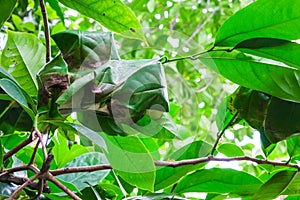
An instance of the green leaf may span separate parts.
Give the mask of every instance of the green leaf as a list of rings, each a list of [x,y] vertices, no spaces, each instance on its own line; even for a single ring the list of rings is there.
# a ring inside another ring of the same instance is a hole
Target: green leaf
[[[300,72],[296,69],[287,66],[270,64],[259,61],[254,60],[237,51],[231,52],[211,52],[200,57],[199,59],[205,64],[212,69],[226,78],[242,86],[256,90],[261,91],[276,97],[284,99],[293,101],[300,102],[299,83],[300,85]]]
[[[157,191],[171,185],[176,183],[177,181],[188,173],[200,168],[206,164],[201,163],[203,164],[194,165],[190,165],[182,166],[174,168],[168,167],[157,167],[155,185],[155,191]],[[178,161],[182,160],[193,159],[207,156],[209,155],[212,148],[212,146],[205,142],[201,141],[196,141],[183,147],[177,151],[173,153],[170,157],[171,160],[175,160]]]
[[[166,139],[181,138],[178,131],[178,128],[169,113],[153,110],[149,110],[147,115],[146,115],[140,120],[135,124],[133,126],[134,128],[145,135],[150,136],[155,138]]]
[[[154,190],[155,172],[155,168],[153,160],[150,154],[144,145],[139,138],[132,136],[123,137],[121,136],[109,136],[102,134],[105,139],[107,148],[105,154],[109,162],[113,168],[124,180],[130,184],[146,190],[152,191]]]
[[[26,97],[24,95],[21,90],[15,83],[8,79],[4,78],[2,79],[0,79],[0,88],[1,88],[15,101],[19,103],[21,107],[25,110],[32,119],[33,121],[35,117],[35,116],[34,112],[29,108]]]
[[[221,143],[223,144],[219,145],[217,151],[229,157],[239,156],[243,156],[245,155],[243,151],[240,147],[235,144],[229,143]]]
[[[21,33],[8,31],[8,40],[2,54],[1,61],[2,67],[13,76],[27,93],[32,96],[37,96],[37,88],[36,75],[38,71],[45,63],[45,48],[41,41],[33,35],[26,33]]]
[[[79,190],[83,190],[84,188],[96,185],[109,174],[109,170],[99,170],[101,171],[91,172],[87,172],[73,173],[65,174],[57,176],[59,179],[72,184],[78,188]],[[103,164],[107,164],[107,162],[105,157],[102,153],[96,152],[92,152],[88,153],[82,154],[74,159],[63,167],[67,168],[71,168],[83,166],[90,166]]]
[[[91,0],[82,1],[78,0],[58,0],[63,4],[69,7],[78,11],[83,14],[96,20],[104,26],[110,30],[120,34],[126,37],[131,38],[138,39],[146,42],[147,43],[145,38],[143,34],[142,28],[139,22],[133,12],[125,5],[119,0],[113,0],[115,1],[107,0],[103,0],[99,1]]]
[[[7,72],[0,66],[0,78],[6,78],[11,80],[16,83],[18,82],[13,78],[15,77],[12,76]]]
[[[242,41],[253,38],[276,38],[286,40],[295,40],[300,38],[300,30],[295,30],[295,27],[300,27],[300,2],[297,0],[282,0],[274,1],[264,0],[260,0],[253,3],[241,10],[236,13],[225,22],[221,27],[216,37],[215,46],[229,46],[233,47]]]
[[[285,190],[293,180],[297,174],[297,171],[283,171],[276,173],[274,176],[261,186],[257,192],[256,192],[252,198],[254,200],[265,200],[274,199],[278,196],[283,192],[285,191]]]
[[[292,181],[288,186],[284,192],[283,191],[282,195],[299,196],[300,194],[300,177],[299,173],[297,173]]]
[[[83,146],[74,144],[69,148],[67,139],[60,134],[57,134],[57,137],[53,140],[55,145],[52,151],[54,156],[54,160],[58,169],[64,166],[69,162],[70,162],[76,158],[76,157],[88,152],[89,151],[85,148]]]
[[[287,140],[287,149],[288,153],[291,158],[300,155],[300,137],[299,135],[297,136],[292,137],[288,139]]]
[[[119,60],[119,56],[115,46],[113,36],[111,32],[91,32],[76,30],[68,30],[52,35],[53,40],[54,40],[61,51],[65,60],[68,63],[69,71],[73,72],[85,70],[90,69],[94,69],[105,63],[109,60]]]
[[[260,180],[253,176],[247,173],[230,169],[224,169],[215,168],[209,169],[200,170],[194,173],[187,176],[180,181],[175,189],[175,193],[196,192],[222,193],[237,194],[243,196],[250,196],[258,190],[262,184]]]
[[[33,123],[32,118],[27,114],[29,113],[25,112],[23,108],[19,107],[10,107],[8,111],[1,117],[0,124],[0,130],[2,130],[4,134],[11,134],[15,132],[16,131],[31,131],[33,127]],[[10,102],[6,103],[8,104],[1,102],[0,107],[0,113],[2,113],[4,109],[6,109],[9,103]]]
[[[298,56],[300,53],[300,44],[293,42],[285,40],[269,38],[253,38],[255,39],[250,39],[242,42],[238,44],[235,48],[236,49],[243,52],[261,57],[270,59],[278,61],[286,64],[294,68],[299,70],[300,68],[300,62],[298,58]]]
[[[17,2],[17,0],[8,0],[10,1],[4,0],[0,0],[0,3],[2,11],[0,15],[0,28],[2,27],[4,23],[11,15]]]
[[[48,2],[51,7],[55,10],[57,15],[60,19],[63,24],[65,24],[64,20],[65,20],[64,14],[57,0],[46,0],[46,2]]]
[[[97,145],[101,148],[107,149],[104,138],[101,135],[86,127],[78,124],[69,124],[65,123],[69,126],[75,129],[80,134],[91,141]]]

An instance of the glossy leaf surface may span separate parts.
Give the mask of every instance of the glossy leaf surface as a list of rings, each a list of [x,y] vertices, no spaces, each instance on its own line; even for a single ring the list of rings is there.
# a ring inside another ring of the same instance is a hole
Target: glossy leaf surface
[[[244,196],[250,196],[258,190],[263,183],[257,178],[249,174],[231,169],[223,169],[215,168],[213,169],[208,169],[200,170],[183,178],[178,184],[175,189],[175,192],[179,193],[188,192],[202,192],[221,193],[238,194]]]
[[[16,3],[17,3],[17,0],[8,0],[10,1],[4,0],[0,0],[0,4],[2,8],[3,11],[1,12],[0,17],[0,28],[2,27],[4,23],[10,16],[14,8]],[[3,12],[4,11],[6,12]]]
[[[8,31],[8,40],[2,54],[1,61],[2,67],[13,76],[27,93],[32,96],[37,96],[37,87],[36,76],[38,71],[45,63],[45,48],[41,41],[32,35],[27,33],[21,33]]]
[[[202,56],[199,59],[205,64],[212,69],[226,78],[242,86],[267,93],[276,97],[293,101],[300,102],[299,84],[300,76],[300,71],[294,68],[282,65],[276,65],[254,60],[237,51],[229,52],[212,52]]]
[[[102,134],[105,139],[107,147],[105,154],[109,162],[112,166],[123,179],[132,185],[136,186],[139,188],[151,191],[155,190],[154,189],[155,173],[155,167],[151,155],[139,138],[132,136],[123,137],[121,136],[109,136]]]
[[[166,187],[176,183],[182,177],[191,172],[204,166],[204,164],[200,164],[198,165],[190,165],[182,166],[174,168],[166,167],[157,167],[155,185],[155,191],[159,190]],[[180,161],[178,160],[194,159],[196,158],[208,156],[212,148],[212,146],[205,142],[201,141],[196,141],[183,147],[177,151],[173,153],[170,157],[170,159]]]
[[[78,11],[83,14],[96,20],[104,26],[110,30],[120,34],[126,37],[143,40],[146,41],[140,24],[133,12],[125,5],[119,0],[113,0],[115,1],[107,0],[103,0],[99,1],[95,0],[88,0],[84,1],[78,0],[60,0],[58,1],[69,7]]]
[[[266,200],[270,199],[274,199],[278,196],[283,192],[284,192],[289,185],[293,180],[297,173],[296,171],[281,171],[276,174],[259,188],[259,189],[254,195],[252,198],[253,200],[255,199]]]
[[[273,1],[265,0],[261,0],[253,3],[241,10],[236,13],[225,22],[220,28],[216,37],[215,46],[229,46],[233,47],[242,41],[253,38],[275,38],[287,40],[295,40],[300,38],[300,31],[294,28],[300,26],[300,2],[297,0],[283,0]]]

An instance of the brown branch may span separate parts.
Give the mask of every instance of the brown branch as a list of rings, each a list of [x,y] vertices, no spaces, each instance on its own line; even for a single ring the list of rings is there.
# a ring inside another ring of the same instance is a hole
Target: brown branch
[[[28,178],[16,176],[12,174],[5,174],[0,177],[0,182],[7,183],[12,183],[17,185],[21,185],[25,183],[25,182],[29,180]],[[29,186],[28,187],[33,190],[38,190],[39,188],[38,182],[33,181],[27,185]],[[50,193],[50,188],[48,186],[44,186],[43,188],[43,192],[48,193]]]
[[[49,171],[53,176],[57,176],[58,175],[71,173],[86,172],[90,172],[102,170],[112,169],[111,165],[107,164],[101,164],[103,165],[87,166],[78,167],[68,168],[63,168],[55,170],[51,170]]]
[[[51,181],[53,183],[59,187],[61,189],[73,199],[76,200],[81,200],[81,198],[76,195],[76,194],[71,191],[65,186],[57,180],[54,176],[49,173],[48,174],[47,180]]]
[[[45,6],[44,0],[40,0],[40,5],[43,18],[44,28],[45,37],[46,45],[46,62],[49,62],[50,61],[51,53],[50,36],[50,31],[48,23],[48,18]]]
[[[43,141],[43,136],[39,131],[38,129],[35,129],[35,132],[39,139],[39,142],[41,145],[44,156],[44,159],[46,162],[47,158],[47,152],[46,147]]]
[[[16,199],[16,196],[27,186],[36,179],[39,175],[40,174],[36,174],[36,175],[26,181],[20,186],[16,189],[8,199],[8,200],[12,200]]]
[[[284,166],[294,168],[300,170],[300,165],[286,163],[282,162],[278,162],[265,160],[258,159],[246,156],[233,157],[227,158],[218,158],[213,156],[210,156],[206,157],[194,159],[193,159],[177,161],[154,161],[155,166],[162,166],[175,168],[180,166],[189,165],[194,165],[207,162],[221,162],[242,161],[250,161],[254,163],[261,164],[269,164],[275,166]],[[50,170],[49,172],[54,176],[71,173],[86,172],[90,172],[104,170],[112,169],[112,166],[108,164],[104,164],[100,165],[90,166],[85,166],[70,168],[63,168],[55,170]]]
[[[177,167],[185,165],[193,165],[206,162],[210,162],[214,161],[221,162],[242,161],[250,161],[254,163],[261,164],[269,164],[275,166],[282,166],[294,168],[300,170],[300,165],[292,164],[288,164],[283,162],[279,162],[264,160],[254,158],[247,156],[242,156],[226,158],[217,158],[213,156],[209,156],[207,157],[199,158],[195,159],[185,160],[171,162],[165,161],[155,161],[155,166],[164,166],[176,168]]]
[[[33,131],[28,138],[14,148],[5,154],[4,153],[3,160],[4,161],[6,160],[10,157],[16,153],[24,147],[26,146],[36,139],[36,135],[34,133],[34,131]]]

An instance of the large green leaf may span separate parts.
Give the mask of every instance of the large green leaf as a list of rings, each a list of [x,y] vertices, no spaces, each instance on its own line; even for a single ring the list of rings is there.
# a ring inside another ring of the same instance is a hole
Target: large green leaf
[[[267,93],[273,96],[284,99],[293,101],[300,102],[299,83],[300,85],[300,71],[297,69],[283,65],[265,63],[261,61],[257,61],[252,59],[237,51],[229,52],[224,52],[214,51],[200,57],[200,60],[208,66],[220,74],[232,81],[242,86]]]
[[[83,14],[96,20],[104,26],[110,30],[123,35],[130,38],[139,39],[145,41],[146,40],[143,34],[142,28],[139,22],[133,12],[125,5],[119,0],[103,0],[99,1],[95,0],[87,0],[83,1],[79,0],[59,0],[60,2],[69,7],[78,11]]]
[[[129,136],[125,137],[119,136],[109,136],[102,134],[105,139],[107,147],[105,154],[109,162],[115,171],[127,182],[139,188],[152,191],[154,190],[155,172],[155,168],[153,160],[149,152],[139,138],[134,136]]]
[[[176,183],[177,181],[188,173],[200,168],[206,164],[200,164],[198,165],[190,165],[182,166],[174,168],[168,167],[157,167],[155,185],[155,191],[159,190]],[[177,151],[173,153],[170,157],[171,160],[175,160],[180,161],[178,160],[194,159],[196,158],[208,156],[212,148],[212,146],[205,142],[201,141],[196,141],[183,147]]]
[[[74,185],[80,190],[84,189],[84,188],[97,185],[103,179],[108,175],[109,171],[110,170],[100,170],[102,171],[90,172],[73,173],[61,175],[58,176],[59,179],[72,184]],[[90,166],[103,164],[107,164],[107,162],[105,157],[102,153],[96,152],[89,152],[91,153],[86,153],[79,156],[74,159],[63,167],[68,168],[70,168],[84,166]]]
[[[294,28],[300,26],[300,1],[296,0],[280,0],[274,1],[264,0],[260,0],[253,3],[241,10],[236,13],[225,22],[221,27],[216,37],[215,46],[229,46],[233,47],[242,41],[252,38],[275,38],[287,40],[295,40],[300,38],[300,30]]]
[[[285,195],[296,196],[300,196],[300,177],[299,173],[297,173],[290,184],[288,186],[284,192],[281,194]],[[286,180],[285,178],[284,180]]]
[[[25,110],[32,119],[33,121],[35,117],[35,116],[34,112],[30,109],[28,104],[27,101],[27,100],[22,91],[15,83],[8,79],[4,78],[2,79],[0,79],[0,88],[2,88],[4,92],[8,94],[14,101],[18,102],[21,107]]]
[[[33,127],[33,120],[23,108],[17,106],[15,107],[10,107],[5,114],[1,117],[0,124],[0,130],[2,130],[4,134],[11,134],[15,132],[16,131],[31,131]],[[0,113],[2,113],[9,106],[10,102],[1,102],[0,107]]]
[[[17,1],[18,0],[0,0],[0,3],[2,11],[0,14],[0,29],[4,23],[10,16],[14,8]]]
[[[252,198],[253,200],[257,200],[257,199],[261,200],[265,200],[274,199],[278,196],[283,192],[284,192],[289,185],[293,180],[297,174],[297,171],[281,171],[276,174],[269,180],[261,186],[257,192],[256,192]]]
[[[242,149],[238,146],[234,144],[230,143],[223,143],[219,145],[217,149],[218,151],[219,152],[229,157],[240,156],[244,156],[244,153]]]
[[[80,154],[88,153],[88,150],[82,146],[80,145],[74,144],[70,147],[68,146],[68,142],[66,138],[61,134],[57,134],[56,136],[57,137],[53,139],[55,146],[54,146],[52,151],[54,156],[54,160],[57,168],[60,168],[64,166],[68,163],[75,159],[76,157],[82,155]]]
[[[299,156],[300,154],[300,136],[294,136],[296,137],[292,137],[288,139],[287,140],[287,149],[288,153],[291,158],[294,157]]]
[[[26,33],[21,33],[8,31],[8,40],[2,54],[1,61],[2,67],[13,76],[27,93],[32,96],[37,96],[37,88],[36,75],[38,71],[45,63],[45,47],[39,39],[33,35]]]
[[[178,184],[174,192],[178,193],[193,192],[204,192],[219,193],[223,193],[236,194],[244,196],[250,196],[256,192],[260,187],[262,183],[259,179],[247,173],[230,169],[224,169],[214,168],[212,169],[208,169],[200,170],[183,178]]]
[[[300,44],[293,42],[285,40],[268,38],[253,38],[255,39],[250,39],[242,42],[238,44],[235,48],[236,49],[243,52],[254,55],[278,61],[297,69],[300,69],[300,62],[298,58],[298,56],[300,53]]]

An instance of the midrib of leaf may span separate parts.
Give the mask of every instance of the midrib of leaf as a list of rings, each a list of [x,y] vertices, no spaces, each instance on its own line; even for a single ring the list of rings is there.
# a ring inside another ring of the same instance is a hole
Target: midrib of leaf
[[[278,26],[279,25],[287,23],[291,21],[298,20],[300,20],[300,16],[284,21],[280,22],[281,23],[271,24],[267,26],[263,26],[255,29],[250,30],[252,31],[247,30],[228,36],[220,41],[213,46],[218,46],[218,44],[220,44],[227,40],[228,38],[232,38],[238,35],[247,34],[251,33],[265,29],[267,29]]]
[[[300,65],[295,64],[285,59],[283,58],[285,57],[281,57],[275,56],[271,54],[264,51],[261,51],[258,49],[253,50],[261,53],[270,57],[269,59],[275,60],[280,62],[284,63],[289,66],[293,69],[295,70],[299,70],[300,69]],[[250,50],[252,50],[251,48]],[[259,57],[261,57],[260,55]]]
[[[275,65],[270,63],[255,61],[257,60],[246,60],[234,57],[215,57],[211,56],[209,57],[201,57],[203,56],[199,57],[200,61],[202,59],[210,59],[215,60],[213,59],[226,60],[234,60],[238,61],[251,63],[262,64],[268,65],[281,67],[284,68],[293,70],[298,71],[300,71],[299,69],[288,65],[283,64],[285,63],[279,63],[283,65]]]

